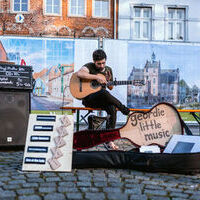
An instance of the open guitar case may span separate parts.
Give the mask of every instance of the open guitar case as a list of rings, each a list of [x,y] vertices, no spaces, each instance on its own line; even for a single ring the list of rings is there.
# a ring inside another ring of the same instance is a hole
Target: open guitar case
[[[171,154],[167,153],[139,153],[139,148],[135,148],[129,151],[74,151],[73,153],[72,168],[82,169],[87,168],[101,168],[124,169],[130,169],[148,172],[162,172],[166,173],[187,174],[195,174],[200,173],[200,153],[175,153]],[[192,135],[191,131],[180,117],[182,127],[187,135]],[[162,152],[162,148],[161,151]]]

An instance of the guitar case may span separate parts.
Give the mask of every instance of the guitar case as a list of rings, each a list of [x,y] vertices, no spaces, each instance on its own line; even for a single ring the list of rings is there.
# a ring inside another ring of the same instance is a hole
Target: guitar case
[[[143,153],[135,152],[127,151],[129,152],[121,151],[91,151],[85,152],[77,151],[73,153],[73,165],[72,163],[73,168],[81,169],[86,168],[102,168],[125,169],[130,169],[149,172],[163,172],[167,173],[186,174],[195,174],[200,172],[200,153],[184,153],[180,154],[152,153]]]
[[[160,172],[182,174],[195,174],[200,172],[200,153],[175,153],[171,154],[167,153],[140,153],[138,147],[129,151],[75,151],[73,152],[73,156],[72,167],[77,169],[90,168],[105,168],[126,169],[130,169],[149,172]],[[88,148],[92,146],[92,143],[96,144],[100,144],[98,137],[103,143],[104,135],[102,136],[100,135],[105,133],[100,130],[98,134],[97,130],[89,132],[87,131],[78,132],[73,134],[78,138],[76,142],[74,138],[74,146],[78,150],[82,145],[84,148],[87,143]],[[193,134],[181,118],[178,116],[180,120],[180,129],[183,135],[183,128],[188,136]],[[169,104],[163,103],[158,106],[168,105]],[[162,151],[165,147],[160,146]],[[93,133],[97,134],[95,138]],[[75,143],[80,140],[80,143]],[[108,138],[107,134],[105,138]]]

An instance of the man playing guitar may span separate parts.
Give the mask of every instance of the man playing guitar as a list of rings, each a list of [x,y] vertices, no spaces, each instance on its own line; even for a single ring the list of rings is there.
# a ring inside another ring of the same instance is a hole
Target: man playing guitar
[[[116,124],[116,108],[118,108],[124,115],[128,115],[130,111],[129,110],[126,106],[121,103],[118,99],[113,96],[106,90],[106,86],[101,88],[101,90],[91,94],[83,98],[82,103],[84,106],[94,108],[100,108],[106,111],[109,116],[110,114],[110,117],[106,126],[107,129],[114,129]],[[106,66],[106,61],[107,57],[106,53],[103,50],[99,49],[93,52],[93,62],[88,63],[83,66],[82,67],[77,73],[78,78],[91,80],[95,80],[101,84],[105,84],[105,86],[108,81],[113,81],[113,77],[112,70],[110,67]],[[107,145],[110,146],[113,150],[117,150],[119,148],[112,142],[111,142]],[[114,86],[108,86],[109,89],[112,90]],[[100,76],[99,74],[103,74],[105,76]]]

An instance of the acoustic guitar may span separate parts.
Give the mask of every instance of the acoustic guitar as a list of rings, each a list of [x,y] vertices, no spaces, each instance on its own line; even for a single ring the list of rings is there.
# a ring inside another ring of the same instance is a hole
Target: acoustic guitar
[[[133,112],[128,118],[126,124],[122,127],[117,129],[107,130],[85,130],[74,133],[73,148],[78,150],[90,148],[97,145],[107,142],[122,138],[128,139],[132,143],[137,146],[156,144],[160,146],[164,147],[170,138],[174,134],[183,134],[183,129],[180,116],[178,112],[174,106],[168,103],[163,103],[158,104],[151,109],[147,112]]]
[[[70,91],[73,97],[77,98],[78,99],[82,99],[90,94],[94,93],[101,90],[103,86],[122,85],[131,85],[140,86],[144,85],[144,80],[140,80],[124,81],[120,81],[114,80],[116,81],[110,81],[106,83],[108,84],[101,84],[95,80],[80,79],[77,75],[77,71],[75,74],[74,72],[70,80]],[[104,77],[105,79],[104,75],[100,74],[97,75]]]

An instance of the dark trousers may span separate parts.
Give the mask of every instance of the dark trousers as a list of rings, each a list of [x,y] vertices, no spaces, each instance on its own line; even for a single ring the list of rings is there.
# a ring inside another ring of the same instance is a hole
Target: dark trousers
[[[114,129],[116,124],[116,109],[117,107],[120,111],[123,106],[119,100],[110,94],[107,90],[103,89],[101,89],[101,90],[95,93],[91,94],[84,98],[82,103],[83,103],[84,106],[94,108],[100,108],[106,111],[109,116],[110,114],[110,117],[107,124],[106,123],[106,128],[109,129]]]

